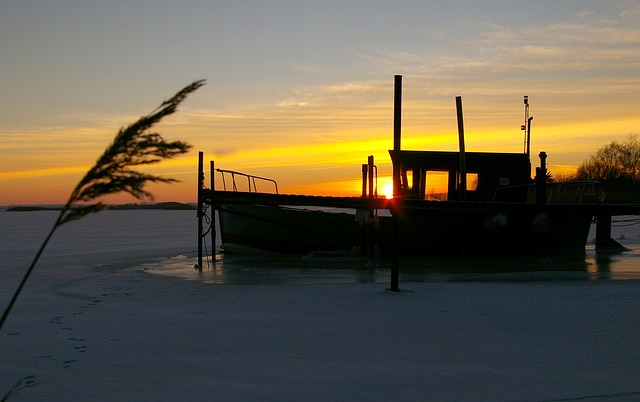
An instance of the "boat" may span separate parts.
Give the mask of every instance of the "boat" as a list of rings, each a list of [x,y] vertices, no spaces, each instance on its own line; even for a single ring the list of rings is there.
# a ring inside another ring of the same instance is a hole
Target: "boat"
[[[593,219],[592,213],[573,213],[568,206],[599,201],[602,195],[599,183],[588,181],[548,184],[545,193],[546,204],[542,207],[536,201],[536,185],[527,173],[530,169],[527,155],[512,153],[467,153],[468,182],[463,201],[455,180],[450,180],[447,193],[427,194],[429,172],[434,171],[451,179],[456,173],[459,156],[457,152],[433,151],[389,151],[393,162],[401,165],[400,173],[403,178],[397,198],[405,201],[401,210],[392,210],[397,219],[400,251],[404,254],[435,254],[464,253],[519,254],[544,250],[584,249]],[[373,243],[384,254],[391,253],[394,214],[361,209],[346,211],[329,208],[322,209],[238,203],[217,205],[222,244],[225,249],[238,251],[239,246],[279,253],[308,253],[316,251],[349,250],[366,247],[369,226],[373,226]],[[233,172],[253,180],[256,176]],[[229,171],[217,170],[223,174]]]
[[[367,165],[363,165],[363,183],[362,206],[348,213],[271,204],[226,202],[216,204],[223,246],[233,244],[269,251],[291,253],[305,253],[320,251],[377,248],[382,254],[392,254],[394,250],[404,254],[500,254],[540,252],[571,249],[584,251],[594,214],[593,209],[574,207],[578,204],[596,204],[602,201],[603,194],[598,182],[586,181],[551,184],[546,168],[546,152],[540,152],[540,166],[535,169],[535,177],[531,178],[530,137],[531,120],[528,99],[525,95],[525,124],[521,127],[525,132],[525,148],[523,152],[510,153],[494,152],[466,152],[464,144],[461,103],[457,97],[460,149],[456,151],[403,150],[400,146],[399,102],[396,96],[394,134],[394,148],[389,153],[393,167],[394,194],[392,200],[382,200],[375,189],[373,172],[377,170],[370,156]],[[249,192],[258,193],[255,180],[274,183],[277,194],[277,183],[271,179],[218,169],[220,173],[232,176],[232,191],[237,191],[235,176],[241,177],[249,182]],[[433,180],[445,180],[446,190],[438,192],[432,191]]]
[[[400,177],[399,196],[407,202],[397,214],[400,251],[406,254],[428,254],[461,252],[466,253],[517,254],[549,250],[584,249],[593,219],[592,212],[572,211],[568,206],[587,203],[596,203],[601,200],[602,192],[599,182],[579,181],[567,183],[546,183],[542,186],[529,176],[531,169],[528,155],[523,153],[466,152],[466,183],[461,190],[459,152],[427,151],[390,151],[393,164],[400,166]],[[390,251],[392,218],[380,219],[377,244],[384,251]],[[428,195],[430,173],[443,174],[448,184],[446,193]],[[542,197],[537,196],[541,191],[545,192]]]

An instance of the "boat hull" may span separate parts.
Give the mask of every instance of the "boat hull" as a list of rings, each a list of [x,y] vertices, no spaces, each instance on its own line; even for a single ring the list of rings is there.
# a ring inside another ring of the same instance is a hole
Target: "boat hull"
[[[593,218],[588,214],[567,213],[566,209],[556,210],[551,206],[544,209],[528,204],[508,204],[431,202],[428,207],[406,208],[396,214],[397,222],[398,250],[403,254],[427,255],[432,254],[518,254],[538,253],[554,250],[584,250]],[[365,229],[357,223],[354,214],[325,212],[312,210],[247,204],[222,205],[219,211],[221,235],[223,244],[231,243],[269,251],[285,253],[306,253],[324,250],[347,250],[363,244]],[[375,244],[383,254],[391,254],[393,242],[393,218],[389,216],[379,217],[375,231]]]
[[[592,216],[583,214],[567,214],[553,211],[553,209],[539,210],[524,205],[520,208],[511,206],[505,209],[489,205],[481,208],[446,208],[405,210],[397,219],[398,250],[404,254],[448,254],[452,253],[479,254],[520,254],[537,253],[555,250],[584,250],[592,221]],[[392,249],[392,217],[384,217],[380,222],[377,244],[383,253],[390,253]]]
[[[268,251],[284,253],[308,253],[313,251],[348,250],[360,242],[361,230],[353,214],[338,212],[328,212],[304,209],[267,206],[247,204],[220,205],[218,212],[222,240],[223,244],[236,244]]]

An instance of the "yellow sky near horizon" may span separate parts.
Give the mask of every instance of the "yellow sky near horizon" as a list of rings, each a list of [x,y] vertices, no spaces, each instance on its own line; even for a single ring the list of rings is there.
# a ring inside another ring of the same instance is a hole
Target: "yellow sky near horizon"
[[[0,84],[0,205],[63,203],[79,179],[105,149],[120,128],[131,123],[196,78],[207,78],[207,85],[190,96],[176,113],[154,128],[169,140],[183,140],[194,147],[187,155],[144,169],[148,172],[178,179],[181,183],[151,186],[157,201],[195,202],[197,150],[219,167],[277,179],[282,192],[333,195],[359,195],[360,166],[373,154],[382,177],[391,175],[388,151],[393,145],[393,74],[403,74],[403,149],[458,150],[455,96],[463,96],[467,151],[523,152],[523,95],[529,95],[532,117],[532,165],[537,165],[538,152],[546,151],[551,172],[568,173],[603,145],[637,133],[640,122],[640,0],[570,0],[563,2],[541,0],[534,8],[525,3],[495,0],[482,5],[472,1],[426,3],[371,1],[366,10],[353,3],[303,1],[295,3],[204,4],[187,1],[179,6],[170,2],[109,3],[90,0],[79,6],[41,4],[39,9],[20,2],[0,3],[0,54],[6,62]],[[133,202],[130,196],[116,196],[110,202]],[[159,31],[156,21],[174,21]]]
[[[379,121],[378,125],[367,124],[367,116],[348,117],[323,122],[324,129],[317,128],[317,120],[325,120],[324,115],[309,119],[308,115],[297,116],[295,110],[278,118],[212,116],[217,133],[230,133],[207,139],[207,134],[199,124],[208,119],[198,112],[192,114],[186,106],[182,116],[169,117],[167,122],[156,127],[168,140],[181,139],[195,146],[187,155],[146,168],[147,172],[177,179],[180,183],[150,186],[158,201],[194,202],[196,191],[197,150],[205,151],[207,183],[209,179],[208,160],[214,160],[217,167],[278,179],[281,192],[327,195],[359,195],[360,167],[369,155],[375,155],[381,179],[390,177],[391,171],[388,149],[392,148],[392,99],[384,117],[371,116],[372,121]],[[61,128],[59,134],[52,130],[35,145],[26,140],[24,147],[29,150],[15,153],[25,169],[11,171],[5,167],[15,162],[4,157],[0,180],[3,188],[14,188],[11,193],[3,193],[3,204],[63,203],[76,183],[102,152],[119,127],[109,130],[105,128],[68,130]],[[533,120],[532,165],[537,165],[537,154],[544,149],[548,154],[550,171],[565,174],[574,170],[576,166],[597,148],[613,140],[622,140],[633,131],[626,132],[627,127],[640,123],[635,115],[609,118],[587,110],[584,118],[552,126],[546,125],[536,113],[535,99],[530,98]],[[473,107],[463,97],[463,105],[472,111],[464,114],[467,151],[522,152],[524,136],[519,127],[523,118],[521,105],[512,105],[503,124],[491,126],[492,120],[486,121],[481,105]],[[429,112],[422,119],[424,129],[408,119],[422,113],[416,110],[403,114],[403,149],[457,150],[455,106],[452,100],[448,117],[443,117],[437,132],[430,132]],[[291,142],[281,141],[249,142],[235,141],[236,133],[245,130],[255,132],[256,127],[264,137],[284,136],[292,138]],[[65,153],[66,159],[37,160],[61,153],[60,136],[80,145]],[[109,202],[120,203],[136,201],[128,196],[109,197]],[[306,141],[293,139],[301,130],[307,135]],[[584,137],[601,138],[599,143],[583,141]],[[616,138],[602,133],[608,130],[620,133]],[[20,149],[19,141],[12,141],[13,149]],[[186,128],[190,134],[185,136],[177,134]]]

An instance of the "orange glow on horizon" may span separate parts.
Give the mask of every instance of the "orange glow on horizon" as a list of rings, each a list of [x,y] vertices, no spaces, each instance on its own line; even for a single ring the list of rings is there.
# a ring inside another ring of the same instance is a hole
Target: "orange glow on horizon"
[[[381,176],[392,170],[388,150],[392,147],[391,128],[373,124],[364,116],[359,116],[358,121],[346,127],[320,127],[327,132],[323,135],[318,127],[305,126],[299,117],[294,128],[306,134],[288,137],[282,134],[282,127],[265,126],[259,129],[259,136],[255,134],[256,126],[250,125],[243,130],[242,124],[232,136],[218,137],[203,133],[203,128],[197,126],[184,139],[194,145],[194,149],[187,155],[144,168],[144,171],[183,181],[169,185],[153,186],[151,192],[156,195],[156,201],[196,202],[197,149],[206,150],[205,172],[208,184],[208,160],[213,159],[218,167],[276,179],[282,192],[317,195],[360,196],[362,189],[360,165],[365,162],[368,155],[373,155],[381,173],[378,185],[378,195],[389,197],[392,193],[390,179]],[[50,134],[43,137],[26,156],[13,152],[4,158],[0,179],[1,196],[0,205],[19,204],[44,204],[64,202],[75,185],[103,149],[102,141],[106,134],[91,136],[93,150],[82,148],[81,152],[68,146],[68,141],[78,139],[74,136],[63,141]],[[618,121],[611,119],[581,122],[554,121],[550,118],[545,118],[546,125],[535,126],[532,151],[532,170],[539,163],[535,155],[542,149],[550,155],[549,170],[558,175],[574,173],[577,165],[600,146],[616,138],[608,136],[610,131],[622,132],[638,120],[625,119]],[[473,114],[469,111],[467,142],[467,151],[521,152],[522,138],[518,126],[506,128],[491,121],[473,120]],[[457,147],[457,136],[455,132],[455,117],[452,112],[451,118],[444,122],[434,119],[426,125],[408,122],[405,126],[402,142],[403,149],[455,151]],[[429,176],[427,194],[436,194],[447,188],[445,182]],[[125,194],[112,197],[119,202],[141,202]],[[179,128],[175,125],[167,125],[171,128],[169,137],[174,138]],[[585,142],[584,136],[597,138],[597,142]],[[39,159],[45,151],[49,151],[47,158]],[[285,133],[293,132],[292,127],[286,127]],[[65,161],[69,166],[56,166]],[[520,123],[518,114],[513,120]]]
[[[387,199],[393,199],[393,183],[386,183],[381,186],[381,187],[379,191],[379,195],[384,197]]]

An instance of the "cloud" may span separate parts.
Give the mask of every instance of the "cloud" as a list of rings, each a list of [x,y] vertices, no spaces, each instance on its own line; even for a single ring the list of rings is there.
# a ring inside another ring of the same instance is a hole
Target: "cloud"
[[[294,64],[289,67],[293,70],[299,72],[315,74],[320,74],[325,72],[325,67],[319,65],[305,64]]]
[[[309,102],[305,101],[301,101],[291,98],[286,98],[288,99],[284,99],[277,102],[277,105],[281,107],[301,107],[308,106]]]
[[[542,26],[531,26],[526,29],[524,34],[531,35],[535,38],[559,44],[572,44],[606,46],[632,46],[640,44],[640,28],[632,27],[608,26],[593,26],[586,24],[569,24],[565,23]]]
[[[579,12],[577,15],[578,18],[583,19],[587,18],[595,14],[594,13],[594,12],[590,10],[586,10]]]
[[[63,167],[16,171],[0,172],[0,180],[12,180],[38,177],[42,178],[61,175],[70,175],[68,174],[80,175],[88,170],[89,166],[74,166],[70,167]]]
[[[640,16],[640,5],[636,4],[636,2],[630,1],[627,2],[628,5],[619,12],[619,16],[622,17],[636,17]]]
[[[506,73],[523,75],[529,72],[545,72],[552,71],[570,76],[572,71],[615,71],[628,70],[630,74],[640,68],[640,26],[629,17],[637,12],[639,7],[633,6],[620,13],[628,18],[617,17],[613,20],[589,11],[580,12],[578,20],[544,25],[536,24],[519,27],[508,27],[489,22],[467,22],[464,28],[452,33],[434,35],[438,46],[432,44],[408,49],[375,48],[360,56],[378,64],[381,68],[390,68],[394,66],[408,74],[430,76],[433,80],[454,77],[464,80],[466,76],[472,75],[487,80],[493,78],[486,74],[499,73],[503,79]]]

